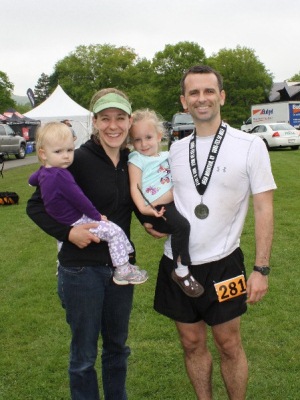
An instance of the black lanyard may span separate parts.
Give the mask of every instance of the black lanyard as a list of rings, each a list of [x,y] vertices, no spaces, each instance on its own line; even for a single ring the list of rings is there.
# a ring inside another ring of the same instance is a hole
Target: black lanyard
[[[204,194],[210,181],[217,157],[222,143],[226,133],[227,127],[225,123],[221,122],[210,149],[209,153],[204,170],[201,177],[199,177],[197,160],[196,145],[196,131],[191,135],[191,139],[189,145],[189,157],[190,167],[196,189],[201,197],[201,204],[195,207],[195,213],[198,218],[203,219],[207,217],[209,213],[209,210],[207,206],[203,204],[202,197]]]

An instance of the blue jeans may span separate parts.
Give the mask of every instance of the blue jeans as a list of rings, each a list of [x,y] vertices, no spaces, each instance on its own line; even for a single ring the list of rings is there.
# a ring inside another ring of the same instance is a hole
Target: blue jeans
[[[97,358],[98,340],[100,333],[102,337],[102,380],[105,400],[127,400],[125,384],[127,368],[127,359],[130,353],[130,349],[126,344],[128,329],[133,297],[133,285],[119,286],[112,282],[113,269],[107,266],[91,267],[64,267],[60,265],[58,276],[58,293],[63,307],[66,311],[66,319],[71,328],[72,336],[70,351],[70,361],[69,368],[71,400],[100,400],[95,363]]]

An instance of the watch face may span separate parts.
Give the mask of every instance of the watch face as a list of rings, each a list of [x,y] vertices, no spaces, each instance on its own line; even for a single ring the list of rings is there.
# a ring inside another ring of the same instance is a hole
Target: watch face
[[[270,271],[269,267],[262,267],[261,269],[261,273],[264,275],[268,275],[270,272]]]
[[[261,274],[265,276],[268,275],[269,275],[270,271],[270,268],[266,266],[259,267],[255,266],[254,269],[254,271],[260,272]]]

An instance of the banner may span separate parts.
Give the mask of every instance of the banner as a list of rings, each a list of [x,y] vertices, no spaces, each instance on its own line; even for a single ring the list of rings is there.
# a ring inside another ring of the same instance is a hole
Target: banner
[[[32,90],[32,89],[29,88],[27,91],[27,95],[31,104],[31,105],[33,109],[35,105],[35,101],[34,94]]]

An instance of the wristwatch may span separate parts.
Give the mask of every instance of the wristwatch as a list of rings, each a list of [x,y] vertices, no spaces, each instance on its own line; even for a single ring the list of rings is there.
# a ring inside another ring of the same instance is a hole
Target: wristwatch
[[[268,266],[255,266],[254,265],[253,270],[259,272],[263,275],[265,276],[269,275],[270,271],[270,267]]]

